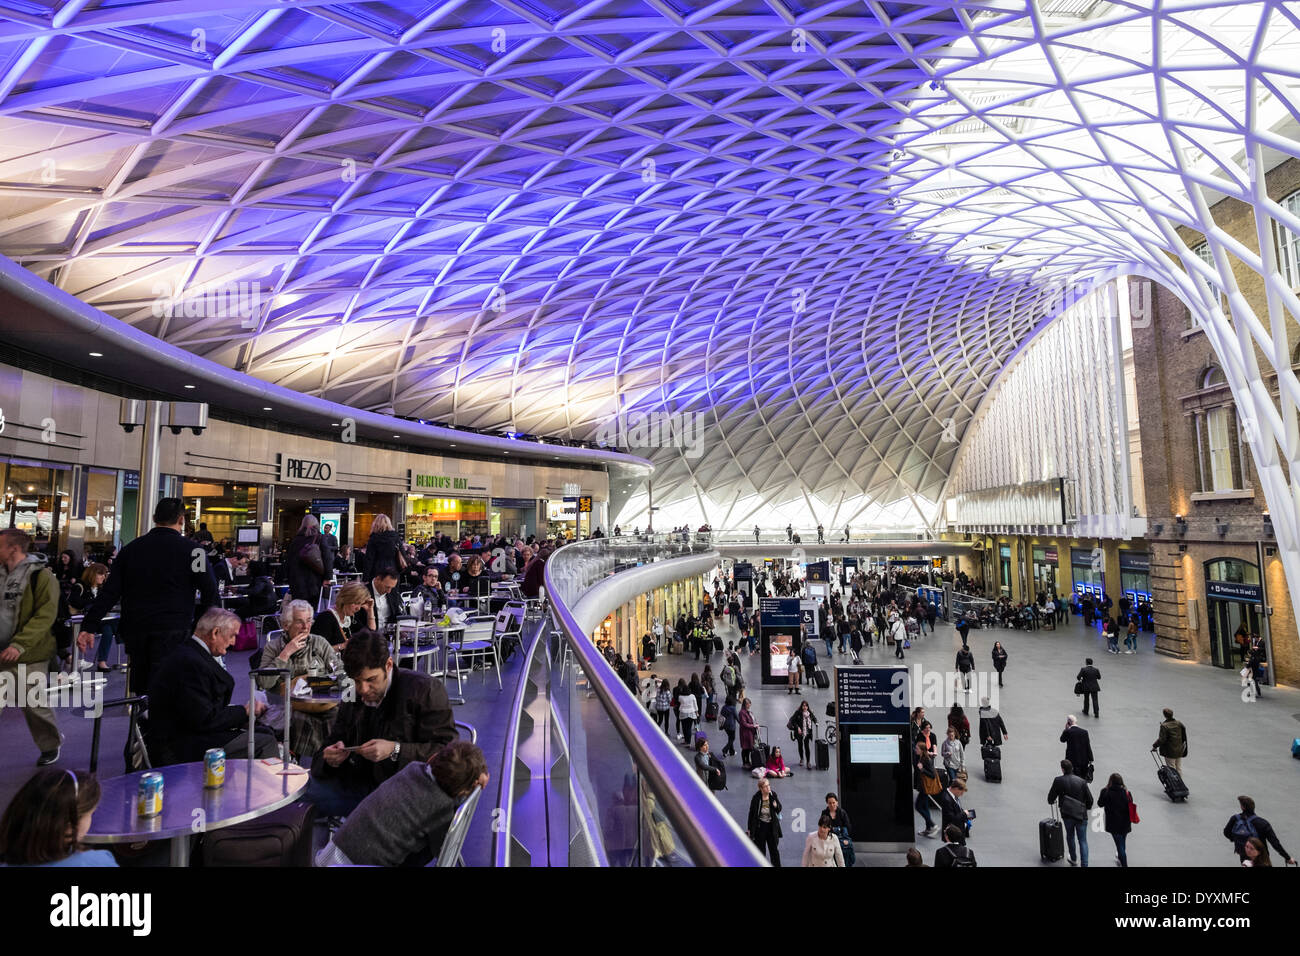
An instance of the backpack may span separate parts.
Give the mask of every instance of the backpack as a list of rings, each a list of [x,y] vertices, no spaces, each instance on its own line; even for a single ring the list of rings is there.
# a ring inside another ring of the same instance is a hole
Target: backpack
[[[957,868],[966,867],[973,868],[977,865],[972,852],[968,847],[962,846],[950,846],[949,851],[952,857],[952,867]]]
[[[1235,816],[1232,831],[1231,831],[1235,847],[1240,851],[1249,838],[1258,838],[1258,833],[1252,821],[1256,818],[1255,815],[1248,816],[1242,813]]]
[[[811,668],[815,668],[817,664],[817,653],[815,647],[810,643],[805,643],[802,652],[803,661],[806,667]]]
[[[720,678],[725,687],[729,688],[733,686],[735,682],[735,670],[729,663],[721,669]]]

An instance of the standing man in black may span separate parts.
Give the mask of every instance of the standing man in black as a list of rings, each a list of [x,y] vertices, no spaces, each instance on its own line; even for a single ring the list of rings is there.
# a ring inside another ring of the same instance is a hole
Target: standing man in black
[[[204,549],[184,537],[185,513],[181,498],[161,498],[153,513],[154,528],[122,547],[96,600],[86,611],[77,643],[84,653],[94,646],[103,617],[121,601],[121,621],[119,629],[130,659],[130,693],[147,694],[151,676],[171,650],[192,636],[194,620],[219,602],[214,578],[208,567]],[[196,606],[194,592],[201,595]]]
[[[1093,763],[1094,758],[1090,745],[1090,737],[1086,730],[1078,726],[1074,715],[1068,715],[1066,726],[1060,738],[1061,742],[1066,744],[1065,758],[1073,765],[1075,774],[1086,779],[1088,775],[1088,769]]]
[[[1100,718],[1098,698],[1100,675],[1098,668],[1094,667],[1092,658],[1087,658],[1085,663],[1076,676],[1078,691],[1083,697],[1083,716],[1089,716],[1089,700],[1091,699],[1093,716]]]

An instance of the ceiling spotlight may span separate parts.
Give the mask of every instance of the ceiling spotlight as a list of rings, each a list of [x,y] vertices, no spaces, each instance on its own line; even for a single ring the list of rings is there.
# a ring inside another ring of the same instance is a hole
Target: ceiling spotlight
[[[94,351],[88,353],[90,357],[103,357],[103,353]]]
[[[197,386],[190,384],[188,384],[183,387],[188,390],[192,390],[196,388]]]
[[[261,409],[265,411],[269,411],[273,410],[272,407],[266,406]]]

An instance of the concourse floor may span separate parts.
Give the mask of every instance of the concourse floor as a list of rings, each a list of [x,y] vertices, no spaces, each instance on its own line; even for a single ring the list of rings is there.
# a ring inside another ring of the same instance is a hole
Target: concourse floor
[[[1090,734],[1096,769],[1093,798],[1112,772],[1120,772],[1138,807],[1141,822],[1134,826],[1127,845],[1129,866],[1236,866],[1236,856],[1221,832],[1241,793],[1252,796],[1290,854],[1300,854],[1300,818],[1293,795],[1300,764],[1290,756],[1290,741],[1300,735],[1300,690],[1266,687],[1259,702],[1243,703],[1237,672],[1155,655],[1152,634],[1141,634],[1136,655],[1110,654],[1100,633],[1074,618],[1054,631],[974,630],[968,635],[982,679],[996,684],[989,651],[999,639],[1010,655],[998,705],[1011,734],[1002,751],[1003,783],[986,783],[974,739],[967,760],[970,787],[963,804],[978,811],[970,842],[982,866],[1045,866],[1038,854],[1037,821],[1049,815],[1046,795],[1065,751],[1059,738],[1068,714],[1075,714]],[[797,747],[784,727],[802,699],[808,699],[824,733],[825,707],[834,692],[804,685],[802,696],[789,696],[785,687],[759,685],[759,655],[746,659],[743,672],[754,711],[795,775],[772,783],[783,804],[782,865],[798,865],[807,832],[792,833],[793,809],[804,808],[808,828],[814,827],[828,791],[838,791],[835,747],[829,772],[799,769]],[[1166,706],[1188,727],[1189,752],[1182,769],[1191,794],[1185,803],[1171,804],[1157,780],[1150,749]],[[953,671],[960,640],[954,629],[940,620],[937,633],[913,642],[904,663],[925,673]],[[741,768],[740,756],[727,758],[729,787],[717,795],[743,827],[757,782]],[[1082,716],[1081,699],[1072,695],[1076,673],[1090,655],[1101,673],[1100,718]],[[643,676],[688,677],[704,667],[690,654],[661,656]],[[1113,843],[1095,819],[1088,838],[1091,866],[1117,866]],[[895,664],[893,647],[863,648],[863,664]],[[856,865],[901,866],[902,854],[859,854]],[[937,737],[943,739],[950,696],[943,707],[926,706]],[[851,656],[836,653],[828,663],[822,642],[817,642],[820,667],[851,666]],[[916,844],[930,865],[941,842],[916,835]],[[711,751],[719,754],[727,739],[715,723],[707,723]],[[978,697],[958,698],[977,732]],[[738,639],[736,629],[726,624],[716,631],[726,642]],[[714,652],[710,661],[715,675],[721,671],[722,655]],[[916,831],[925,824],[916,813]],[[1067,869],[1065,860],[1050,865]]]

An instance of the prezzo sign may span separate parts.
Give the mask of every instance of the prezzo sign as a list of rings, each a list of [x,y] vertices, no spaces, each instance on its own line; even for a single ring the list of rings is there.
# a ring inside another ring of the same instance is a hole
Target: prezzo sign
[[[280,455],[279,483],[328,486],[334,484],[336,464],[333,460],[302,458]]]
[[[438,474],[420,473],[413,470],[409,473],[409,491],[478,497],[486,497],[490,496],[489,479],[482,476],[470,476],[451,474]]]

